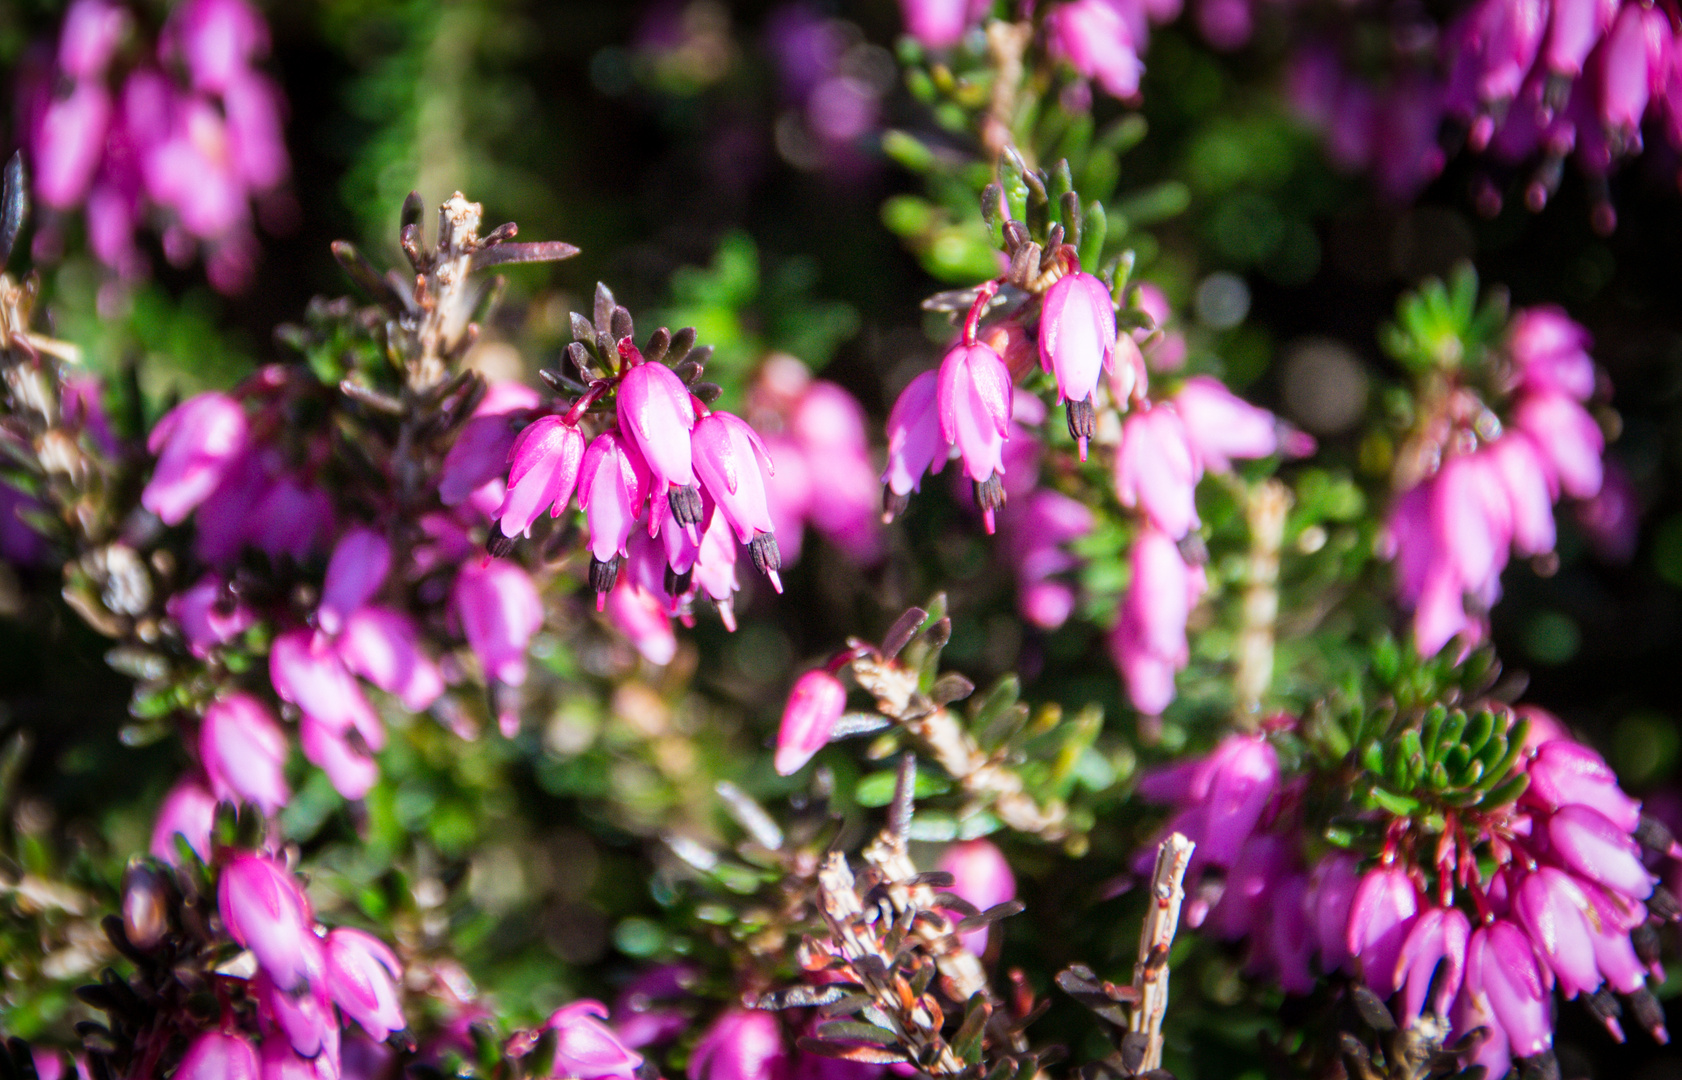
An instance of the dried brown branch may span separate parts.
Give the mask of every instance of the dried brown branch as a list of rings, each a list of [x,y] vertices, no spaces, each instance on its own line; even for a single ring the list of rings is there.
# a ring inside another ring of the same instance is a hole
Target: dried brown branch
[[[1169,990],[1169,955],[1175,936],[1184,895],[1184,877],[1196,844],[1176,831],[1160,844],[1150,887],[1150,903],[1142,927],[1139,957],[1135,966],[1133,986],[1138,1002],[1130,1016],[1129,1031],[1145,1034],[1147,1042],[1138,1072],[1146,1072],[1160,1067],[1162,1050],[1161,1026],[1167,1009]]]

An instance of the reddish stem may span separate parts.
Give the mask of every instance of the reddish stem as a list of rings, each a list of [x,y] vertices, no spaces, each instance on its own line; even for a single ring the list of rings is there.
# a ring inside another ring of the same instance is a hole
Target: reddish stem
[[[569,426],[575,426],[583,415],[595,402],[599,400],[618,382],[618,375],[593,381],[582,396],[576,400],[562,418],[563,423]]]
[[[999,281],[995,279],[983,283],[979,288],[977,296],[966,316],[963,329],[963,341],[966,346],[975,345],[980,320],[983,312],[990,301],[997,294],[999,287]]]

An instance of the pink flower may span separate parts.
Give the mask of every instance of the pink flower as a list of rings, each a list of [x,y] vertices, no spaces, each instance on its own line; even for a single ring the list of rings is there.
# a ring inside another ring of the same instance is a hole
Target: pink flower
[[[1513,424],[1532,438],[1547,467],[1551,485],[1576,498],[1591,498],[1600,490],[1603,477],[1604,436],[1595,420],[1576,400],[1558,392],[1536,392],[1524,396],[1514,407]]]
[[[953,843],[942,855],[936,869],[953,874],[954,882],[950,891],[983,911],[1016,898],[1016,882],[1011,869],[1002,852],[992,842],[982,839]],[[963,935],[964,947],[978,956],[986,951],[989,930],[984,928]]]
[[[1506,563],[1513,534],[1513,502],[1501,474],[1487,450],[1449,457],[1435,477],[1431,491],[1431,522],[1434,543],[1445,565],[1465,588],[1488,601],[1498,595],[1500,574]]]
[[[1355,893],[1360,883],[1357,858],[1345,853],[1336,853],[1323,858],[1312,871],[1309,894],[1315,933],[1323,969],[1329,972],[1348,967],[1351,959],[1347,933],[1350,911]]]
[[[1590,920],[1597,917],[1583,890],[1571,874],[1544,865],[1521,879],[1514,896],[1514,912],[1548,966],[1558,978],[1561,990],[1568,999],[1595,990],[1603,983],[1596,961]]]
[[[1492,1017],[1505,1036],[1512,1055],[1523,1058],[1538,1055],[1553,1045],[1548,986],[1527,936],[1512,922],[1499,918],[1489,925],[1473,930],[1467,952],[1464,992],[1478,1004],[1480,1012]]]
[[[692,1054],[687,1072],[688,1080],[784,1080],[788,1067],[788,1057],[783,1043],[780,1019],[774,1012],[733,1008],[724,1012],[701,1037]]]
[[[1188,568],[1173,538],[1147,523],[1135,540],[1132,555],[1132,575],[1111,640],[1112,657],[1125,678],[1131,703],[1143,713],[1157,715],[1174,699],[1174,676],[1190,659],[1184,628],[1191,609],[1207,584],[1202,569]]]
[[[592,560],[592,586],[600,596],[609,590],[617,570],[617,560],[627,555],[627,541],[644,504],[650,496],[651,479],[642,458],[633,445],[609,431],[594,438],[586,450],[581,464],[577,491],[579,503],[586,516]],[[604,579],[596,570],[597,565],[611,570]]]
[[[739,588],[736,572],[737,548],[729,524],[722,515],[715,514],[703,533],[693,572],[693,585],[713,601],[725,626],[733,632],[736,627],[731,598]]]
[[[585,447],[583,435],[576,426],[557,416],[539,418],[521,432],[509,453],[511,465],[507,493],[497,513],[502,534],[509,537],[519,534],[529,537],[531,524],[546,508],[557,518],[565,510],[577,484]]]
[[[540,399],[534,390],[517,382],[495,382],[490,385],[472,417],[462,426],[444,459],[439,476],[439,498],[447,506],[459,505],[506,473],[509,461],[509,453],[515,442],[518,417],[539,405]]]
[[[178,856],[174,837],[181,835],[200,860],[208,862],[211,856],[211,835],[218,801],[203,784],[192,778],[183,778],[171,789],[162,802],[153,830],[149,849],[152,855],[172,865],[177,863]]]
[[[779,728],[774,765],[779,775],[790,775],[797,771],[820,749],[828,743],[831,731],[845,710],[846,692],[838,678],[822,668],[807,672],[797,679],[791,691]]]
[[[623,575],[607,595],[605,613],[610,623],[631,642],[648,662],[657,666],[669,664],[676,654],[677,643],[666,608],[656,596],[641,585],[633,582],[628,575]]]
[[[391,949],[370,934],[352,928],[337,928],[328,934],[325,946],[325,985],[328,993],[343,1012],[358,1023],[376,1040],[384,1040],[388,1035],[405,1027],[406,1023],[398,1003],[396,981],[401,978],[401,967]]]
[[[1547,835],[1553,854],[1567,867],[1587,879],[1634,900],[1643,900],[1652,894],[1655,879],[1642,864],[1640,847],[1630,834],[1589,806],[1574,803],[1561,807],[1547,821]]]
[[[171,596],[166,603],[166,612],[177,622],[193,656],[204,658],[215,648],[233,640],[255,624],[255,616],[239,599],[229,593],[222,578],[214,573],[207,573],[186,591]]]
[[[1593,47],[1611,25],[1620,5],[1614,0],[1557,0],[1551,6],[1549,31],[1542,53],[1542,60],[1550,73],[1575,80],[1582,72],[1583,64]]]
[[[377,594],[389,571],[391,563],[390,547],[384,536],[370,528],[358,527],[347,532],[335,547],[327,568],[316,618],[321,630],[330,635],[336,635],[343,625],[345,617],[368,602]]]
[[[959,450],[967,476],[975,482],[988,533],[994,530],[994,512],[1005,496],[999,482],[1004,470],[1003,446],[1009,432],[1014,390],[1008,370],[996,352],[988,346],[957,344],[947,353],[938,370],[938,405],[941,437]]]
[[[36,194],[45,205],[57,209],[69,209],[80,203],[86,195],[103,156],[113,111],[112,95],[100,81],[89,80],[74,83],[63,96],[50,101],[40,115],[31,140]]]
[[[250,802],[268,816],[277,812],[291,796],[283,772],[288,749],[287,740],[267,707],[248,694],[235,692],[215,701],[206,711],[200,728],[199,753],[213,792],[219,800]]]
[[[279,990],[265,972],[259,971],[247,986],[255,1000],[266,1031],[271,1023],[285,1038],[265,1041],[265,1052],[278,1048],[290,1051],[295,1067],[309,1068],[300,1058],[315,1058],[337,1045],[338,1019],[332,1013],[332,1003],[317,985],[289,992]],[[265,1065],[265,1080],[270,1072]]]
[[[688,1028],[690,1019],[674,1006],[688,996],[699,973],[694,967],[677,963],[663,963],[647,969],[625,985],[616,998],[612,1009],[611,1024],[627,1047],[634,1049],[650,1044],[668,1042]]]
[[[654,497],[664,496],[672,489],[693,489],[695,484],[690,435],[697,421],[689,390],[671,369],[659,363],[644,362],[630,368],[621,380],[617,394],[617,411],[621,435],[638,448],[654,479]],[[679,525],[689,525],[698,520],[698,504],[691,513],[685,497],[674,495],[673,510],[679,512]]]
[[[182,402],[158,421],[147,439],[148,450],[159,457],[156,467],[140,498],[143,506],[171,525],[178,524],[222,483],[245,453],[250,432],[243,406],[229,395],[209,391]]]
[[[765,474],[772,471],[771,459],[757,433],[741,419],[729,413],[713,412],[696,422],[692,437],[694,470],[741,543],[749,545],[756,566],[768,576],[779,593],[781,585],[777,572],[781,564],[766,499]]]
[[[1467,916],[1459,909],[1433,906],[1421,913],[1414,921],[1401,946],[1394,981],[1403,991],[1402,1021],[1405,1026],[1416,1020],[1426,1009],[1428,992],[1430,1012],[1446,1018],[1450,1006],[1461,985],[1471,925]]]
[[[1124,506],[1140,508],[1157,528],[1176,541],[1200,524],[1195,505],[1195,490],[1201,471],[1184,422],[1174,405],[1170,403],[1131,412],[1124,423],[1121,444],[1116,454],[1114,473],[1117,495]]]
[[[1137,97],[1143,66],[1138,57],[1138,47],[1134,34],[1117,8],[1106,0],[1073,0],[1055,7],[1046,18],[1047,46],[1052,56],[1067,61],[1082,77],[1095,79],[1114,97],[1125,100]]]
[[[599,1001],[580,1000],[559,1009],[549,1017],[548,1026],[558,1032],[554,1076],[590,1080],[606,1077],[634,1080],[636,1070],[642,1063],[642,1057],[626,1048],[617,1035],[602,1022],[610,1013]]]
[[[330,498],[325,491],[296,477],[283,475],[272,483],[254,513],[248,536],[254,545],[275,561],[285,557],[301,564],[318,552],[323,541],[333,530],[333,508]]]
[[[1556,541],[1556,532],[1546,468],[1539,452],[1530,438],[1522,432],[1507,432],[1486,447],[1484,452],[1500,480],[1508,502],[1512,528],[1512,547],[1522,556],[1529,557],[1552,551]]]
[[[1109,289],[1098,278],[1077,270],[1057,280],[1044,296],[1039,332],[1039,349],[1042,366],[1056,376],[1059,400],[1071,403],[1069,422],[1084,460],[1092,426],[1090,408],[1077,412],[1076,403],[1088,403],[1102,371],[1113,368],[1116,333],[1114,309]]]
[[[268,28],[259,13],[242,0],[191,0],[175,11],[165,31],[165,51],[177,55],[184,61],[197,89],[221,92],[250,65],[269,51]]]
[[[1587,401],[1594,393],[1596,380],[1593,360],[1587,352],[1593,340],[1586,330],[1572,320],[1558,306],[1545,305],[1523,309],[1515,315],[1509,330],[1507,345],[1520,389],[1563,393],[1580,401]],[[1555,22],[1559,20],[1560,5],[1555,6]]]
[[[299,723],[300,745],[307,760],[323,770],[338,793],[347,800],[362,799],[378,780],[379,772],[377,763],[360,749],[351,745],[347,731],[338,731],[306,712]]]
[[[66,75],[75,80],[100,79],[122,39],[128,33],[132,21],[128,11],[107,0],[77,0],[66,10],[60,37],[57,57],[59,66]]]
[[[224,926],[237,943],[253,952],[259,965],[282,991],[290,991],[318,975],[321,968],[320,942],[313,933],[311,908],[290,873],[265,855],[246,853],[235,856],[222,870],[219,886],[219,907]]]
[[[939,378],[936,370],[922,372],[908,384],[895,402],[887,424],[887,467],[881,479],[888,489],[886,520],[890,520],[903,510],[910,492],[919,490],[922,477],[932,467],[937,473],[944,464],[949,444],[943,439],[938,402]]]
[[[259,1067],[256,1051],[248,1040],[242,1036],[213,1031],[208,1031],[199,1035],[189,1047],[173,1075],[178,1080],[259,1080]]]
[[[978,23],[990,8],[989,0],[899,0],[907,33],[928,49],[946,49],[958,44],[967,28]]]
[[[1183,422],[1189,443],[1201,468],[1218,473],[1231,472],[1231,459],[1256,459],[1271,455],[1279,449],[1278,419],[1268,411],[1249,404],[1231,393],[1217,380],[1208,376],[1195,376],[1186,380],[1172,401]]]
[[[1358,962],[1362,978],[1379,998],[1387,998],[1395,993],[1401,968],[1398,962],[1410,927],[1408,922],[1418,909],[1419,895],[1404,869],[1396,866],[1371,868],[1363,877],[1352,900],[1346,934],[1347,950]]]
[[[1634,556],[1639,540],[1641,510],[1640,498],[1627,473],[1614,458],[1604,461],[1603,482],[1597,494],[1578,503],[1575,509],[1576,520],[1597,555],[1605,561],[1617,564],[1628,563]]]
[[[364,605],[351,612],[334,644],[335,650],[348,669],[401,700],[405,708],[413,712],[425,711],[444,691],[443,677],[435,663],[421,648],[419,631],[409,617],[399,612],[375,605]]]
[[[1272,744],[1264,736],[1233,734],[1223,739],[1211,753],[1199,759],[1148,772],[1140,781],[1139,792],[1144,798],[1197,808],[1198,814],[1192,839],[1198,843],[1197,860],[1223,869],[1232,866],[1241,847],[1254,832],[1279,783],[1279,762]]]
[[[354,727],[374,751],[383,748],[385,740],[384,727],[363,693],[328,642],[318,639],[310,630],[299,628],[282,634],[275,640],[270,653],[270,677],[276,692],[282,699],[298,706],[301,711],[340,736]]]
[[[1571,804],[1592,808],[1625,833],[1633,833],[1641,820],[1641,803],[1623,792],[1614,773],[1599,754],[1588,747],[1569,739],[1554,739],[1540,744],[1526,770],[1530,779],[1523,796],[1525,802],[1553,812]]]
[[[1661,12],[1648,13],[1638,5],[1626,5],[1620,11],[1603,43],[1599,115],[1604,127],[1622,142],[1638,141],[1642,118],[1656,85],[1663,85],[1671,37],[1668,20]]]
[[[468,643],[489,676],[509,686],[523,685],[526,675],[526,652],[530,639],[543,624],[542,602],[528,574],[522,568],[501,559],[466,565],[458,574],[452,593],[452,605]]]

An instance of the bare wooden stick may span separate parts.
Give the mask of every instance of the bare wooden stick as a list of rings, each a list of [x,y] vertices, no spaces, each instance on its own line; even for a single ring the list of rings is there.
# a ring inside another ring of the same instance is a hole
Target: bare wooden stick
[[[1160,844],[1150,887],[1150,903],[1143,922],[1138,960],[1134,969],[1133,987],[1138,996],[1130,1017],[1129,1031],[1143,1033],[1149,1038],[1138,1071],[1142,1073],[1160,1067],[1162,1052],[1161,1027],[1168,1003],[1169,983],[1168,958],[1176,932],[1184,893],[1184,877],[1195,846],[1193,841],[1176,831]]]

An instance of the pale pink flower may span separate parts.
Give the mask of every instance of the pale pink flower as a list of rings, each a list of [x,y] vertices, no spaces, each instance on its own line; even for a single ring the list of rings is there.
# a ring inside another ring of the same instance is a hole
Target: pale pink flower
[[[1155,526],[1176,541],[1200,524],[1195,505],[1195,488],[1202,473],[1183,420],[1172,402],[1130,412],[1123,426],[1122,441],[1115,458],[1114,476],[1118,498],[1124,506],[1140,508]]]
[[[357,527],[346,533],[336,545],[328,564],[316,617],[317,624],[328,635],[336,635],[349,614],[370,601],[383,584],[391,566],[391,550],[385,537],[371,528]]]
[[[816,669],[799,676],[791,690],[779,728],[774,766],[778,774],[786,776],[798,771],[814,754],[828,743],[831,732],[845,710],[846,690],[834,674],[822,669]]]
[[[950,887],[953,893],[983,911],[1016,898],[1016,882],[1009,863],[997,846],[984,838],[951,844],[942,855],[936,869],[953,874],[954,884]],[[986,951],[989,931],[986,927],[963,935],[962,939],[966,949],[978,956]]]
[[[514,687],[523,684],[527,674],[526,651],[530,640],[543,623],[542,602],[528,574],[520,567],[504,560],[488,560],[464,566],[456,577],[451,603],[468,643],[490,678]]]
[[[785,1080],[788,1067],[787,1052],[783,1042],[780,1020],[776,1012],[732,1008],[721,1014],[701,1037],[692,1054],[687,1071],[688,1080]]]
[[[336,928],[327,935],[325,946],[325,986],[329,995],[344,1013],[359,1024],[377,1041],[406,1026],[397,997],[397,981],[401,979],[402,969],[393,951],[373,935],[351,928]]]
[[[1136,708],[1147,714],[1157,715],[1175,698],[1174,676],[1190,660],[1185,630],[1189,612],[1207,583],[1202,570],[1188,567],[1172,537],[1147,523],[1135,538],[1132,556],[1132,575],[1110,643],[1112,657],[1125,678],[1130,699]]]
[[[224,926],[239,945],[251,949],[261,967],[282,991],[289,991],[318,976],[321,969],[320,941],[312,931],[313,918],[309,904],[291,874],[266,855],[247,853],[236,855],[222,870],[219,885],[219,908]]]
[[[1279,450],[1279,421],[1273,414],[1240,399],[1217,380],[1208,376],[1195,376],[1186,380],[1172,400],[1175,408],[1183,422],[1188,440],[1201,468],[1216,473],[1231,472],[1231,459],[1254,459],[1266,457]]]
[[[609,1014],[605,1006],[594,1000],[580,1000],[559,1009],[549,1017],[548,1026],[558,1033],[555,1055],[555,1076],[589,1080],[598,1080],[603,1077],[615,1077],[621,1080],[634,1080],[636,1070],[642,1063],[642,1057],[628,1049],[613,1030],[602,1022]]]
[[[160,806],[148,850],[156,857],[173,865],[179,860],[174,837],[181,835],[200,860],[208,862],[211,856],[211,835],[218,801],[198,779],[189,777],[181,780],[168,792]]]
[[[891,410],[887,426],[887,467],[881,479],[888,489],[886,518],[890,519],[903,509],[907,494],[920,488],[922,476],[932,467],[937,473],[943,465],[950,445],[943,439],[939,406],[939,378],[936,370],[920,373],[901,393]]]
[[[200,728],[199,753],[213,792],[219,800],[249,802],[269,816],[277,812],[288,800],[291,794],[283,776],[288,748],[287,740],[268,708],[251,695],[235,692],[217,700],[207,708]]]
[[[1004,470],[1003,445],[1009,433],[1014,387],[1002,359],[988,346],[958,344],[948,351],[938,370],[938,406],[941,438],[958,449],[967,476],[978,485],[978,498],[989,533],[993,531],[995,510],[1003,501],[1003,489],[997,484]]]
[[[1046,18],[1047,48],[1053,57],[1066,61],[1081,76],[1095,80],[1112,96],[1125,100],[1137,97],[1143,66],[1138,55],[1138,42],[1123,16],[1109,0],[1071,0],[1055,7]]]
[[[178,524],[225,480],[243,457],[248,445],[249,427],[243,406],[234,398],[218,392],[206,392],[181,403],[159,420],[147,438],[148,450],[159,457],[156,468],[141,495],[141,504],[171,525]]]

